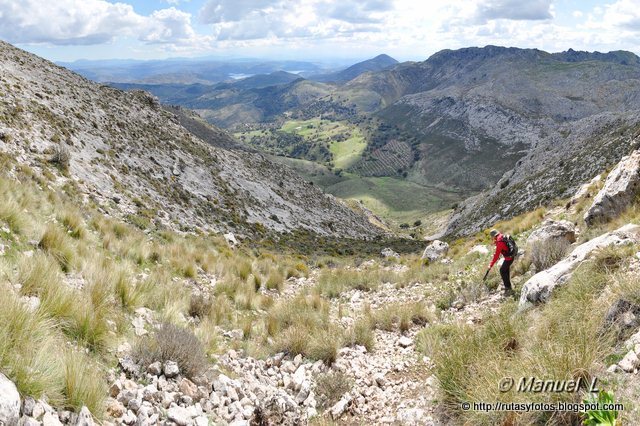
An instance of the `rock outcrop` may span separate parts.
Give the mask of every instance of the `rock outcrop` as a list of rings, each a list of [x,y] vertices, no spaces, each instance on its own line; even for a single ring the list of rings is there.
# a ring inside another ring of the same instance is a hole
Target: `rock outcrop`
[[[603,175],[599,174],[590,181],[580,186],[570,200],[568,205],[573,205],[577,204],[580,199],[591,196],[590,191],[592,187],[602,180],[602,176]]]
[[[555,288],[568,280],[577,266],[587,259],[589,255],[598,249],[609,246],[615,245],[628,244],[640,241],[640,225],[628,224],[612,232],[607,233],[584,243],[578,246],[565,258],[550,268],[537,273],[524,284],[519,302],[519,306],[521,310],[533,304],[546,302]]]
[[[447,253],[449,249],[449,245],[445,242],[439,240],[435,240],[426,247],[422,255],[422,259],[427,259],[430,261],[434,261],[442,257]]]
[[[595,197],[592,205],[584,215],[584,219],[588,226],[607,221],[617,216],[637,198],[640,193],[640,150],[636,150],[630,155],[623,158],[608,176],[603,187]]]
[[[542,242],[547,240],[564,238],[570,243],[574,243],[576,240],[576,226],[571,222],[564,220],[557,221],[553,220],[546,220],[537,228],[531,233],[527,240],[527,244],[531,244],[535,242]]]
[[[399,259],[400,257],[400,255],[396,252],[390,248],[386,247],[388,248],[384,248],[381,252],[381,256],[386,259],[391,258]]]
[[[14,383],[7,378],[4,374],[0,373],[0,425],[13,425],[17,424],[20,414],[20,396]]]

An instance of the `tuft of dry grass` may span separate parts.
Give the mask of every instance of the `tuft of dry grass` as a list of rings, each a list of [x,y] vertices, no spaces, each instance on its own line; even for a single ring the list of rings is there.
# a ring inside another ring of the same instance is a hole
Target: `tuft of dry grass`
[[[343,395],[351,390],[353,386],[352,381],[344,373],[337,371],[331,371],[329,372],[318,375],[315,386],[314,391],[318,398],[319,407],[322,409],[327,409],[333,406]]]
[[[317,293],[330,298],[338,297],[343,292],[352,289],[364,291],[376,290],[381,283],[383,276],[378,269],[355,270],[343,269],[341,270],[325,270],[320,274],[316,288]]]
[[[397,328],[401,332],[407,331],[413,324],[422,326],[435,320],[435,313],[429,309],[423,301],[409,303],[396,303],[388,305],[371,313],[371,320],[370,324],[372,328],[379,328],[387,331],[391,331]]]
[[[66,398],[66,407],[78,411],[85,405],[96,418],[101,419],[107,394],[107,385],[105,380],[100,373],[101,367],[83,353],[78,351],[69,350],[65,353],[64,360],[64,378],[63,393]]]
[[[564,258],[569,252],[571,244],[564,238],[552,238],[550,239],[535,241],[529,245],[526,255],[538,272],[549,268]]]
[[[72,263],[74,259],[74,252],[73,245],[68,235],[65,233],[58,227],[53,224],[48,224],[39,242],[39,247],[51,255],[60,265],[64,272],[70,272],[72,268]]]
[[[188,312],[190,316],[196,318],[203,319],[209,316],[212,310],[212,302],[210,298],[205,296],[201,294],[192,294],[190,299],[189,308]]]
[[[272,352],[285,352],[294,355],[301,354],[309,358],[322,360],[329,365],[335,360],[338,348],[343,339],[341,330],[331,325],[329,319],[329,303],[317,295],[300,295],[292,300],[276,302],[270,309],[263,323],[268,336],[273,338]]]
[[[196,377],[203,371],[206,366],[206,353],[203,345],[193,332],[188,329],[164,322],[157,331],[155,331],[151,337],[143,338],[137,344],[134,351],[134,355],[141,365],[146,366],[157,361],[161,362],[172,361],[176,362],[180,369],[181,373],[190,378]]]
[[[375,336],[373,331],[374,327],[370,318],[366,317],[357,321],[348,329],[344,335],[343,342],[343,346],[350,346],[357,345],[364,346],[367,350],[369,352],[373,351],[375,344]]]
[[[86,236],[86,229],[81,215],[76,211],[69,209],[63,215],[59,220],[66,228],[70,236],[76,239],[84,239]]]

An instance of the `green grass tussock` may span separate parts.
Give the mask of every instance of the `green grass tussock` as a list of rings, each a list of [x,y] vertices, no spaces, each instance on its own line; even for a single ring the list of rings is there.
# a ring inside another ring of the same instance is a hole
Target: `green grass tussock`
[[[430,326],[419,333],[416,339],[416,346],[419,351],[431,357],[435,365],[434,373],[438,379],[443,403],[449,413],[461,423],[478,424],[493,424],[505,422],[511,417],[505,413],[462,412],[459,408],[463,401],[548,402],[549,395],[498,391],[498,384],[503,377],[535,377],[565,380],[593,377],[611,346],[611,336],[601,334],[601,325],[607,306],[599,302],[597,297],[611,281],[612,277],[593,263],[584,265],[575,272],[570,282],[557,290],[549,303],[541,308],[543,312],[515,313],[516,306],[514,302],[505,303],[497,315],[488,317],[482,325],[476,327],[465,324],[442,324]],[[578,417],[560,417],[556,414],[541,412],[518,415],[518,421],[533,424],[549,422],[574,422]],[[578,402],[580,395],[561,393],[551,396],[557,400]]]

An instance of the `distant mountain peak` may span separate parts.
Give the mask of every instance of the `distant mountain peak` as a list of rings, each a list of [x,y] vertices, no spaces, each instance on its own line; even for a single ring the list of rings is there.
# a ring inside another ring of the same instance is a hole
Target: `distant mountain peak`
[[[381,54],[375,57],[355,64],[341,71],[334,73],[317,77],[316,80],[321,81],[329,81],[343,83],[354,79],[366,72],[378,72],[398,64],[398,61],[386,54]]]

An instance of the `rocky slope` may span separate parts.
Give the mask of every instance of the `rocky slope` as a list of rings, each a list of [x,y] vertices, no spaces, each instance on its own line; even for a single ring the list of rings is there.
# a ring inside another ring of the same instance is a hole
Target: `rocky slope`
[[[58,183],[76,186],[86,203],[97,203],[106,213],[124,216],[130,215],[160,226],[171,226],[176,223],[187,229],[199,228],[215,231],[233,230],[246,233],[264,229],[283,231],[301,228],[325,235],[335,235],[367,238],[379,233],[366,219],[305,181],[284,166],[275,164],[258,154],[235,149],[228,136],[216,130],[206,131],[201,122],[198,126],[163,109],[155,99],[142,92],[129,93],[93,83],[65,69],[4,43],[0,43],[0,129],[2,150],[26,164],[36,167],[42,162],[55,161],[63,172]],[[206,134],[207,144],[179,124],[189,125],[201,137]]]

